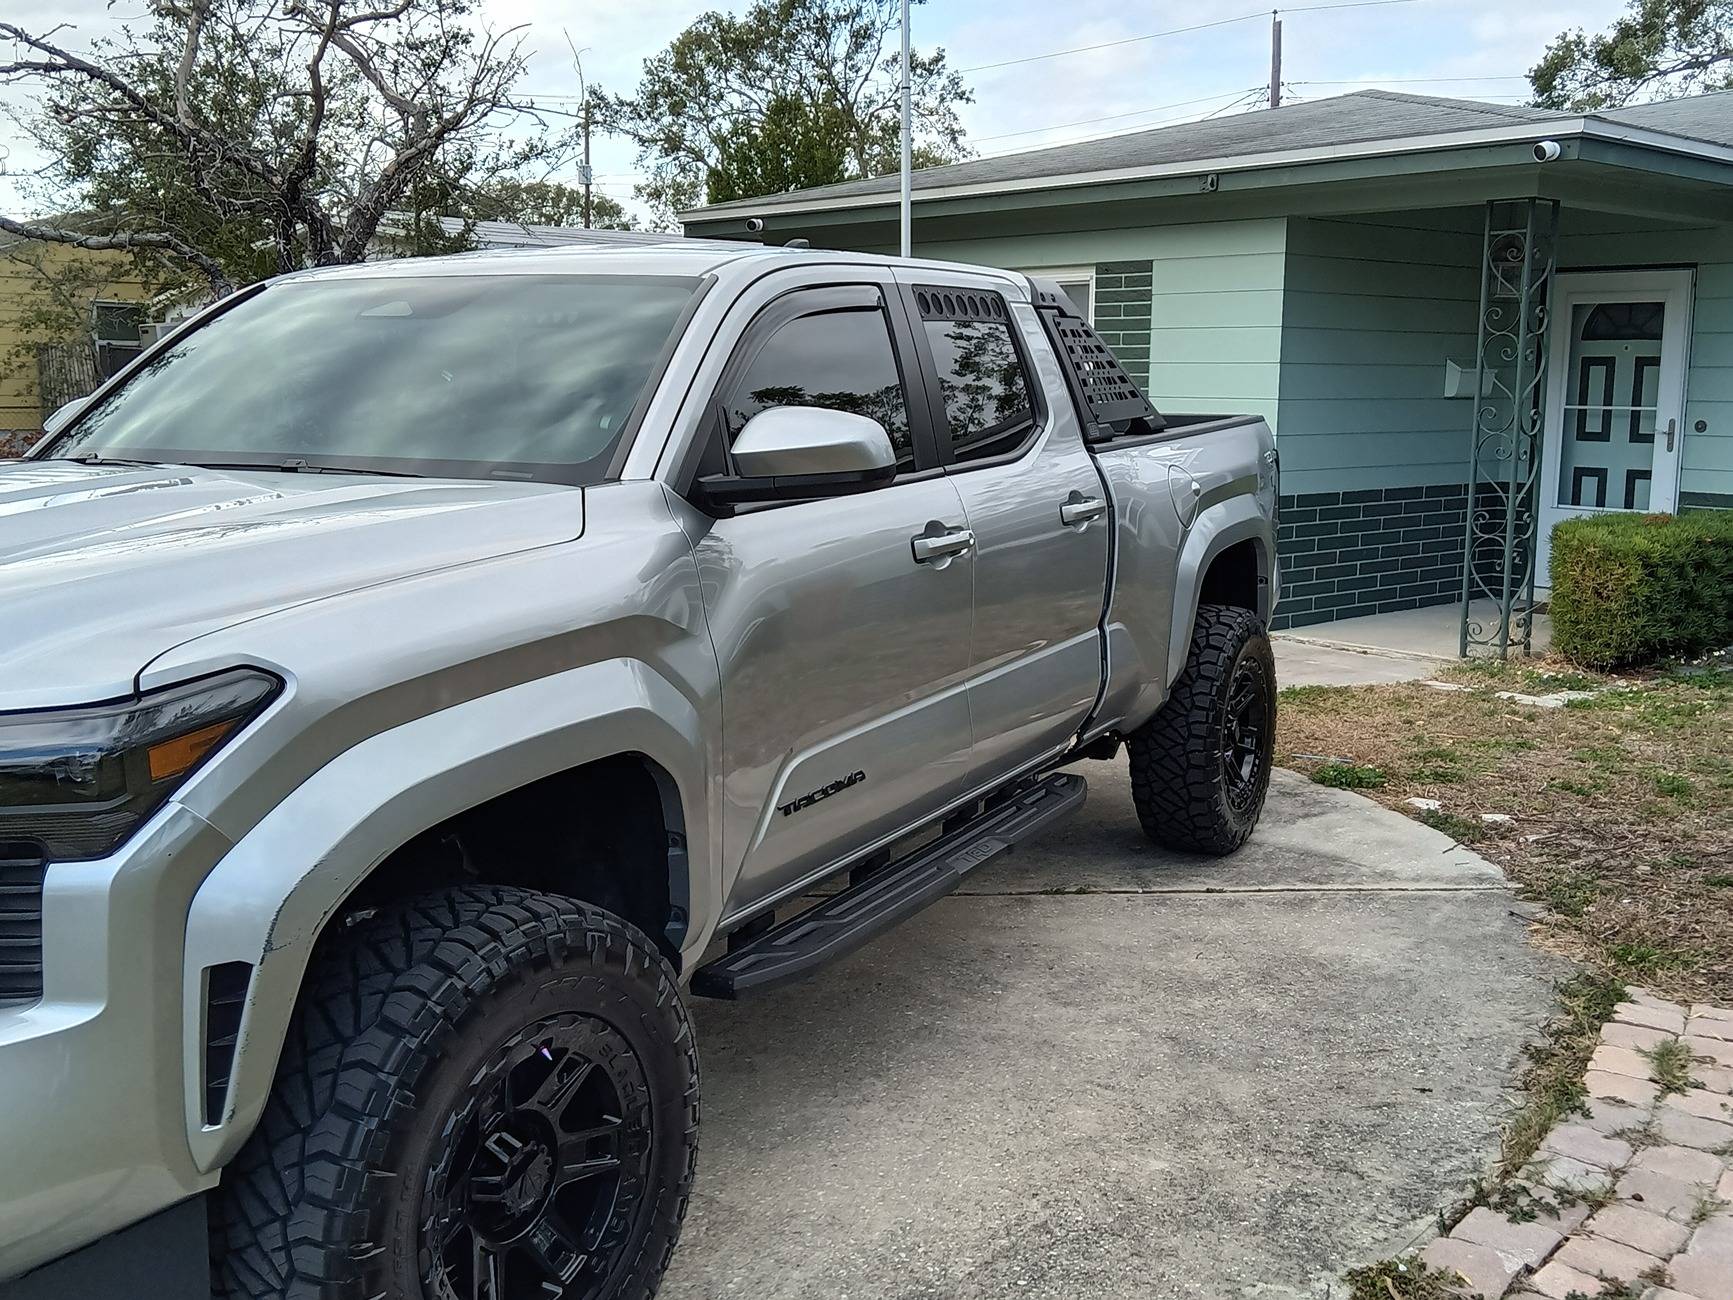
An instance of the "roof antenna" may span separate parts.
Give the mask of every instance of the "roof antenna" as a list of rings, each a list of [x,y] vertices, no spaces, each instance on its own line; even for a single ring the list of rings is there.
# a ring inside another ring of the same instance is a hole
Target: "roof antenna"
[[[811,249],[810,239],[805,238],[793,238],[786,241],[784,247],[794,249]]]

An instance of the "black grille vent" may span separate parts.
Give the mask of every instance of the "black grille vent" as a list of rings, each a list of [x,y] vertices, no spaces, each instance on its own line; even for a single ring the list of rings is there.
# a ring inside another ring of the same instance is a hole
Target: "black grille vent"
[[[204,1122],[212,1127],[222,1121],[252,966],[244,962],[229,962],[205,968],[204,1061]]]
[[[1085,401],[1097,426],[1124,426],[1140,422],[1149,432],[1159,431],[1166,425],[1148,399],[1126,372],[1112,352],[1087,323],[1071,316],[1059,315],[1054,323]]]
[[[917,307],[923,320],[991,322],[1007,320],[1007,312],[1003,299],[996,293],[925,286],[920,286],[915,289]]]
[[[42,901],[45,862],[42,853],[33,846],[15,842],[0,842],[0,1005],[36,1002],[43,994]]]

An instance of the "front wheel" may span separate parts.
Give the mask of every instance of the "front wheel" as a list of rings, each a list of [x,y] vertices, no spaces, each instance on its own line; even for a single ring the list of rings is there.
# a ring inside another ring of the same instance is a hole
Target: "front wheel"
[[[1187,662],[1166,702],[1156,715],[1127,738],[1134,801],[1142,828],[1153,841],[1178,850],[1224,855],[1240,847],[1250,835],[1262,812],[1271,772],[1276,714],[1276,683],[1273,652],[1261,622],[1249,609],[1207,604],[1199,609]]]
[[[465,887],[383,910],[337,938],[311,970],[260,1126],[224,1175],[213,1217],[217,1292],[234,1300],[516,1300],[642,1300],[653,1295],[677,1238],[691,1189],[696,1151],[698,1074],[692,1029],[670,966],[642,932],[606,912],[569,899],[510,888]]]

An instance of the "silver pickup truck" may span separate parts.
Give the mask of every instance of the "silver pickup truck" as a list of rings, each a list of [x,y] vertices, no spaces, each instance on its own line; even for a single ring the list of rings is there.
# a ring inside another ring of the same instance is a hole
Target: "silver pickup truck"
[[[26,459],[0,464],[0,1278],[9,1297],[174,1297],[520,1300],[651,1296],[674,1248],[693,1184],[699,1120],[699,1061],[686,996],[733,998],[800,976],[901,921],[1084,799],[1069,761],[1127,750],[1141,824],[1160,843],[1217,855],[1239,847],[1258,820],[1269,776],[1276,691],[1266,624],[1275,587],[1276,451],[1261,419],[1160,416],[1058,289],[1035,278],[956,265],[691,242],[643,251],[486,254],[307,271],[236,293],[163,340],[52,427]]]

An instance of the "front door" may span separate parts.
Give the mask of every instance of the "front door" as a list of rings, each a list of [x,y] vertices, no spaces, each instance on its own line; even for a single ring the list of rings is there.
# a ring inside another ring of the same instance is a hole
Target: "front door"
[[[891,484],[858,495],[749,508],[709,522],[694,546],[721,675],[723,727],[723,842],[734,876],[726,907],[731,918],[757,909],[877,841],[935,812],[966,792],[972,739],[967,693],[975,566],[961,498],[949,480],[926,460],[931,441],[925,408],[911,399],[909,338],[880,285],[863,284],[798,290],[773,300],[746,330],[712,400],[718,457],[754,413],[773,406],[823,406],[873,417],[889,432],[903,471]],[[959,540],[956,546],[915,545],[941,536]]]
[[[1679,469],[1684,433],[1684,395],[1692,274],[1684,269],[1663,271],[1566,273],[1556,277],[1551,313],[1552,331],[1540,501],[1540,579],[1548,574],[1551,528],[1563,518],[1614,511],[1671,512],[1677,507]]]

